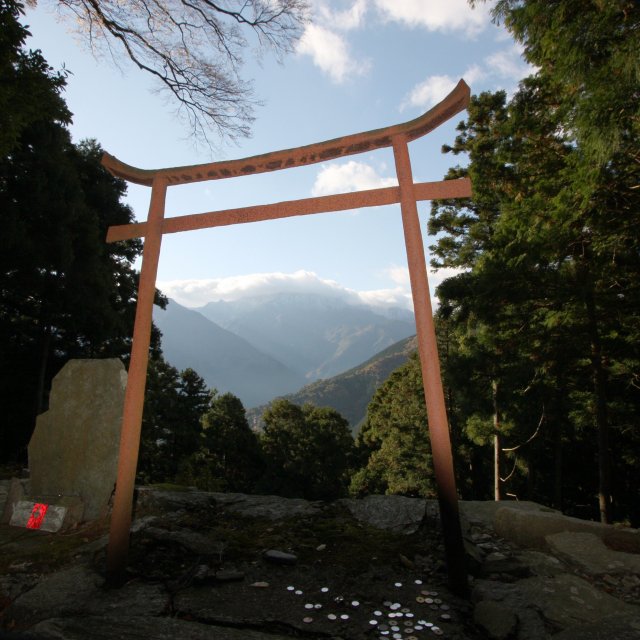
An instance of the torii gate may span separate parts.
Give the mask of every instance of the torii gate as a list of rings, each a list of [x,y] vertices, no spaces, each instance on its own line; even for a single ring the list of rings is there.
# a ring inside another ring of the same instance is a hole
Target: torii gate
[[[181,167],[147,170],[132,167],[105,153],[101,162],[113,175],[131,182],[152,187],[149,214],[146,222],[109,227],[107,242],[144,237],[144,244],[130,362],[123,414],[117,478],[107,553],[107,572],[111,581],[117,582],[124,572],[129,544],[135,476],[138,458],[155,288],[162,236],[169,233],[318,213],[400,203],[410,277],[426,405],[450,586],[460,595],[467,591],[467,578],[449,433],[432,312],[423,243],[417,210],[417,200],[471,197],[471,184],[469,179],[422,183],[413,183],[408,143],[425,135],[467,107],[471,90],[462,79],[443,101],[421,116],[409,122],[296,148],[241,159]],[[306,165],[392,146],[399,186],[204,213],[164,219],[165,198],[167,186],[250,175]]]

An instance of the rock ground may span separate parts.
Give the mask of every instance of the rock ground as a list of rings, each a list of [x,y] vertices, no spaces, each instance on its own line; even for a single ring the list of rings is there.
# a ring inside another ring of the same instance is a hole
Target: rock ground
[[[557,526],[562,516],[532,503],[508,504],[519,513],[554,518],[547,546],[535,549],[521,548],[495,534],[494,521],[508,519],[504,505],[493,503],[460,503],[470,566],[474,571],[471,600],[460,599],[448,592],[437,512],[434,503],[391,496],[333,503],[315,503],[274,497],[144,488],[139,490],[125,585],[117,589],[107,589],[104,578],[107,520],[54,534],[0,526],[0,622],[8,636],[64,640],[97,639],[280,640],[295,638],[422,640],[437,635],[454,639],[542,640],[553,637],[559,640],[614,638],[640,640],[640,577],[637,572],[639,554],[609,548],[594,534],[580,532],[576,544]]]

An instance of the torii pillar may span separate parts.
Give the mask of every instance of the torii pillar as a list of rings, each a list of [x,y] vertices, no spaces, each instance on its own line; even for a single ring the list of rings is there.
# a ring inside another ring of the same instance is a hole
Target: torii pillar
[[[288,150],[279,151],[243,159],[156,170],[145,170],[126,165],[105,152],[102,163],[113,175],[135,183],[153,187],[147,222],[110,227],[107,242],[143,237],[144,245],[130,363],[123,415],[118,471],[107,553],[107,571],[110,583],[118,583],[124,575],[129,544],[135,478],[139,449],[156,279],[162,238],[163,234],[220,226],[302,215],[400,203],[415,315],[417,335],[432,452],[450,587],[457,594],[466,595],[468,586],[451,447],[432,311],[423,241],[417,211],[417,200],[471,197],[471,185],[469,179],[463,179],[428,183],[413,183],[408,142],[423,136],[467,107],[470,97],[469,86],[462,80],[443,101],[421,116],[409,122]],[[164,219],[166,190],[169,186],[249,175],[316,163],[392,146],[399,186],[191,215]]]

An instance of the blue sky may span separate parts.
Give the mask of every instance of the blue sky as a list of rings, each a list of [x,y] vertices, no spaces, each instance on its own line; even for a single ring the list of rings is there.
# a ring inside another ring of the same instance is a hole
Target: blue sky
[[[26,19],[33,35],[28,46],[41,49],[51,66],[70,70],[65,98],[74,116],[73,139],[96,138],[103,148],[126,163],[148,169],[243,157],[303,145],[414,119],[443,98],[460,78],[464,78],[474,92],[502,89],[511,92],[529,71],[516,45],[503,28],[490,23],[489,3],[472,11],[465,0],[311,0],[313,17],[295,51],[280,63],[267,54],[258,63],[248,54],[243,75],[254,82],[255,95],[264,105],[257,108],[251,138],[209,149],[189,139],[189,129],[153,81],[122,58],[94,57],[52,0],[40,0],[36,9],[28,9]],[[159,288],[187,306],[198,306],[210,300],[278,290],[330,292],[375,304],[411,306],[399,207],[381,207],[359,211],[324,214],[168,235],[163,241],[158,278]],[[264,175],[169,188],[166,215],[173,216],[396,184],[391,150],[382,150],[323,164]],[[461,114],[428,136],[409,145],[415,181],[440,180],[457,159],[440,154],[442,143],[452,143]],[[127,199],[139,220],[146,219],[151,189],[131,185]],[[430,203],[419,204],[426,246],[426,221]],[[448,273],[429,275],[432,287]]]

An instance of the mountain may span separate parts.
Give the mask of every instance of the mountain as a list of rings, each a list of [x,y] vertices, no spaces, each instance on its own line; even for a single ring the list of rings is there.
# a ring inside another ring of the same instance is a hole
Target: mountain
[[[328,406],[337,410],[348,420],[355,434],[366,415],[366,409],[374,393],[393,371],[403,364],[417,348],[417,336],[411,336],[389,347],[353,369],[329,379],[317,381],[304,387],[298,392],[284,396],[287,400],[300,405],[309,402],[317,406]],[[260,428],[262,415],[267,405],[248,410],[248,419],[254,428]]]
[[[306,379],[269,355],[264,353],[242,338],[219,326],[196,311],[188,309],[170,299],[166,311],[154,306],[154,321],[162,333],[162,349],[166,360],[178,369],[193,368],[204,378],[208,386],[222,392],[229,391],[239,397],[247,408],[265,403],[278,396],[301,387]]]
[[[258,349],[276,359],[309,381],[332,377],[356,366],[387,347],[413,334],[415,330],[413,315],[409,310],[393,309],[382,312],[364,304],[352,304],[340,297],[307,293],[293,293],[289,292],[243,298],[235,301],[222,301],[212,302],[197,309],[203,316],[244,339]]]

